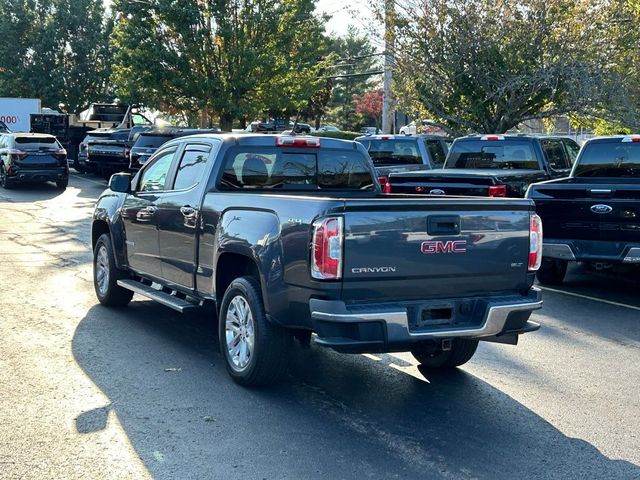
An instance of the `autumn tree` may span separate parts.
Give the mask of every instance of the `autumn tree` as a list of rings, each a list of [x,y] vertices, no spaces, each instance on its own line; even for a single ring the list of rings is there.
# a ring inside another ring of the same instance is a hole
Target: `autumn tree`
[[[353,103],[356,112],[362,114],[372,120],[378,128],[381,126],[381,119],[383,104],[383,93],[382,89],[378,89],[367,92],[359,96],[354,94]]]
[[[586,0],[530,0],[519,2],[480,0],[453,2],[446,0],[409,0],[399,12],[395,75],[398,97],[406,99],[404,108],[421,107],[444,128],[452,133],[477,132],[504,132],[527,120],[550,117],[573,112],[585,113],[592,110],[602,99],[602,86],[607,73],[603,56],[598,49],[602,35],[602,21],[607,12],[607,2],[593,2]]]

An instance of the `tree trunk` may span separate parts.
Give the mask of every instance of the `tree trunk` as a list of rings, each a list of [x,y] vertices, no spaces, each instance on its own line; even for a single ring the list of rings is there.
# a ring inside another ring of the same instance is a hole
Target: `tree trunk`
[[[230,132],[232,129],[233,120],[233,116],[230,113],[224,112],[220,115],[220,129],[224,132]]]
[[[321,121],[322,115],[317,115],[315,118],[315,129],[317,130],[319,129],[321,125]]]

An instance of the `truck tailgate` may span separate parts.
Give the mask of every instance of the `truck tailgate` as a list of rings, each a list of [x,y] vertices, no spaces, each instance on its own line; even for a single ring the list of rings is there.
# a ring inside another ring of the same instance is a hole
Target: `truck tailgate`
[[[345,202],[344,278],[343,300],[347,302],[374,301],[379,298],[406,300],[430,298],[450,298],[527,290],[530,211],[533,205],[529,200],[432,198],[426,199],[389,196],[371,203],[349,200]]]
[[[532,197],[535,201],[537,210],[543,219],[545,238],[571,240],[605,240],[613,242],[640,242],[640,183],[626,184],[597,183],[592,179],[574,179],[538,184],[532,188]]]

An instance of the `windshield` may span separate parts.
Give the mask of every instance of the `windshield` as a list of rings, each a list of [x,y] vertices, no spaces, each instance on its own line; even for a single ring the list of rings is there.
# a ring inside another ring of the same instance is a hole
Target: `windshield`
[[[422,157],[418,149],[417,139],[362,139],[357,141],[363,144],[368,151],[371,158],[375,166],[389,166],[400,165],[423,164]]]
[[[300,151],[291,151],[280,148],[238,147],[230,150],[226,157],[225,167],[219,188],[228,190],[239,189],[334,190],[373,190],[374,184],[367,157],[358,152],[349,150],[331,149]]]
[[[54,137],[16,137],[15,140],[16,148],[26,151],[51,150],[57,150],[61,148],[61,146]]]
[[[579,177],[640,177],[640,142],[632,143],[621,143],[619,139],[609,142],[605,142],[589,143],[585,145],[584,150],[575,168],[574,176]]]
[[[169,135],[149,135],[141,134],[137,139],[133,147],[146,148],[157,148],[166,142],[174,138],[173,136]]]
[[[467,140],[454,142],[446,162],[445,168],[472,169],[476,168],[481,169],[540,169],[539,165],[532,148],[532,143],[528,141],[510,140]]]

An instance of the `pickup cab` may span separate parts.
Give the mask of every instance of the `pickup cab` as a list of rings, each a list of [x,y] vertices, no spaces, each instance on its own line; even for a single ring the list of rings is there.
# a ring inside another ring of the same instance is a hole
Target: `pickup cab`
[[[559,284],[564,280],[568,262],[584,262],[595,265],[599,268],[640,268],[640,135],[595,138],[588,141],[583,146],[569,177],[531,185],[526,196],[535,201],[537,210],[544,222],[545,234],[542,265],[537,275],[542,284]]]
[[[363,144],[367,150],[372,160],[377,173],[380,184],[384,188],[390,174],[395,173],[419,170],[442,168],[445,161],[451,140],[446,137],[433,135],[414,135],[402,134],[400,135],[368,135],[355,138],[355,141]]]
[[[92,224],[93,268],[96,297],[103,305],[114,307],[127,305],[135,292],[181,312],[212,303],[217,311],[219,345],[229,374],[241,385],[257,385],[272,382],[285,371],[293,337],[344,352],[410,351],[425,368],[453,368],[471,359],[480,340],[516,344],[519,335],[540,328],[529,319],[531,312],[541,307],[540,291],[532,286],[541,255],[541,225],[530,199],[431,198],[382,194],[365,147],[356,142],[306,136],[240,135],[207,134],[175,138],[160,147],[133,178],[128,172],[112,175],[108,188],[97,201]]]
[[[386,192],[443,195],[461,195],[503,197],[524,197],[528,186],[533,183],[567,176],[580,148],[572,139],[562,137],[525,135],[471,135],[455,139],[448,153],[443,169],[417,172],[391,173]]]

